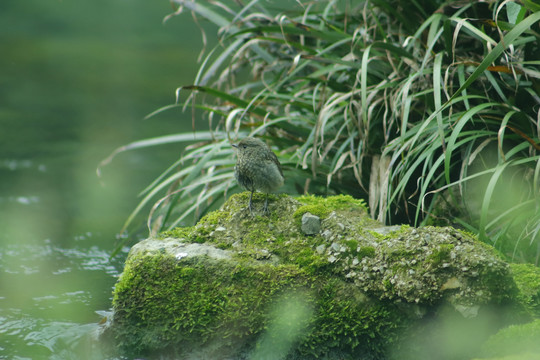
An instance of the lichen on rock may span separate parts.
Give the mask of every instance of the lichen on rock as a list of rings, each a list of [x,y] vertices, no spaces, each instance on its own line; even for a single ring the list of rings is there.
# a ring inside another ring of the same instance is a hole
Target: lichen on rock
[[[516,290],[508,265],[498,257],[495,251],[469,235],[451,228],[435,228],[385,227],[369,218],[364,203],[349,196],[292,198],[286,195],[270,197],[269,216],[251,215],[247,207],[249,193],[232,195],[222,208],[205,216],[194,227],[177,229],[161,234],[160,239],[148,239],[135,246],[129,254],[124,271],[116,287],[113,300],[114,318],[108,333],[117,338],[121,347],[140,353],[173,353],[176,358],[201,357],[202,350],[207,358],[248,358],[265,348],[284,349],[283,358],[357,358],[374,359],[389,357],[388,347],[399,346],[402,335],[428,314],[435,317],[439,306],[450,306],[458,317],[475,318],[483,308],[513,304]],[[320,219],[320,231],[307,235],[302,229],[302,217],[308,213]],[[276,307],[283,309],[293,321],[281,318]],[[263,200],[262,195],[254,194],[254,205]],[[293,313],[305,314],[294,318]]]

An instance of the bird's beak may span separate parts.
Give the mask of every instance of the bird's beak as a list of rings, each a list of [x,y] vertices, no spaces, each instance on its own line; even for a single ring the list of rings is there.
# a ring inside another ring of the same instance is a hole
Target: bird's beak
[[[232,147],[237,148],[238,148],[238,145],[236,144],[231,144]]]

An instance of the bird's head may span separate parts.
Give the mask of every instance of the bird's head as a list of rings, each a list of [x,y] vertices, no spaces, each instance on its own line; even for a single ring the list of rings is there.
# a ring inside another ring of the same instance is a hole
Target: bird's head
[[[244,156],[252,153],[256,153],[262,151],[266,151],[267,147],[265,143],[259,139],[251,137],[246,137],[237,144],[232,144],[232,146],[237,149],[237,153],[240,158]]]

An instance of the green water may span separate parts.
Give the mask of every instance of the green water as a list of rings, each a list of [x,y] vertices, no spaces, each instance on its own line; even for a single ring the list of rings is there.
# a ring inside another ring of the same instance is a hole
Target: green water
[[[118,243],[117,234],[126,218],[137,202],[136,194],[180,155],[181,143],[156,149],[121,154],[103,170],[103,177],[98,180],[95,170],[100,161],[117,147],[135,140],[188,130],[191,126],[191,116],[178,110],[169,111],[149,120],[142,120],[147,114],[174,101],[174,90],[179,86],[192,83],[197,66],[196,60],[201,47],[201,34],[188,13],[163,24],[163,17],[172,11],[169,1],[119,0],[3,0],[0,4],[0,359],[98,359],[103,356],[91,339],[111,304],[111,291],[120,272],[128,247],[111,261],[110,254]],[[131,242],[146,235],[142,227]]]

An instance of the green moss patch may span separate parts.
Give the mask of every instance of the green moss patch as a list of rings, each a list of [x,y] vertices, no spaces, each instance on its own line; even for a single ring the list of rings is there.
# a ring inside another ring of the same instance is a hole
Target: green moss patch
[[[307,285],[307,277],[295,266],[264,266],[252,264],[196,258],[178,260],[169,256],[145,256],[129,261],[126,265],[125,272],[116,287],[113,305],[118,311],[115,315],[115,336],[122,339],[121,346],[135,353],[147,353],[162,348],[164,344],[201,345],[217,336],[231,339],[244,338],[263,329],[266,302],[279,291]]]
[[[352,354],[378,353],[382,347],[384,339],[393,337],[402,324],[402,317],[394,306],[367,302],[367,297],[351,284],[338,279],[331,279],[306,273],[299,265],[272,265],[256,262],[225,260],[219,261],[208,258],[189,258],[180,260],[166,254],[159,256],[146,253],[127,262],[124,273],[116,286],[113,305],[116,310],[114,327],[110,331],[119,340],[125,354],[153,354],[164,351],[169,355],[182,353],[179,348],[198,348],[217,339],[228,339],[222,344],[232,352],[244,348],[254,351],[250,346],[256,343],[257,335],[278,324],[284,329],[268,341],[278,344],[281,336],[286,336],[288,318],[281,317],[270,310],[277,301],[286,301],[288,297],[301,297],[303,306],[310,309],[309,315],[303,317],[297,330],[295,353],[302,357],[318,357],[331,349],[338,348]]]
[[[513,275],[519,291],[518,298],[530,315],[535,318],[540,318],[540,268],[537,267],[531,264],[512,264],[511,267]]]
[[[294,219],[300,220],[305,213],[310,213],[317,216],[322,219],[326,218],[326,217],[330,212],[330,210],[324,206],[319,204],[313,204],[311,205],[306,205],[302,206],[295,211],[293,215]]]
[[[470,236],[453,229],[429,227],[418,229],[407,227],[381,236],[382,225],[368,218],[364,202],[345,196],[322,198],[309,196],[296,199],[286,196],[269,196],[269,216],[260,213],[265,197],[261,194],[253,195],[254,215],[247,208],[249,192],[232,195],[222,208],[207,215],[194,227],[177,229],[161,234],[161,240],[147,240],[133,248],[114,293],[114,321],[110,331],[123,347],[136,355],[169,353],[196,358],[238,358],[263,357],[266,351],[278,351],[286,358],[310,359],[325,356],[338,359],[383,358],[386,349],[419,320],[419,316],[445,303],[458,312],[469,314],[482,305],[496,306],[509,303],[516,290],[509,268],[491,249]],[[297,222],[306,211],[321,217],[321,231],[312,237],[303,234]],[[285,317],[278,316],[280,306]],[[192,352],[205,349],[203,355]],[[215,355],[206,352],[217,348]]]
[[[305,195],[297,198],[298,201],[306,205],[323,205],[331,211],[342,210],[349,210],[353,209],[359,211],[367,212],[367,205],[363,199],[356,199],[349,195],[339,195],[327,197],[322,197],[311,195]]]
[[[517,359],[521,358],[525,359],[534,354],[534,359],[540,359],[540,318],[530,323],[519,325],[512,325],[501,330],[490,338],[483,346],[483,352],[485,357],[496,358],[502,358],[506,356],[512,356]]]

